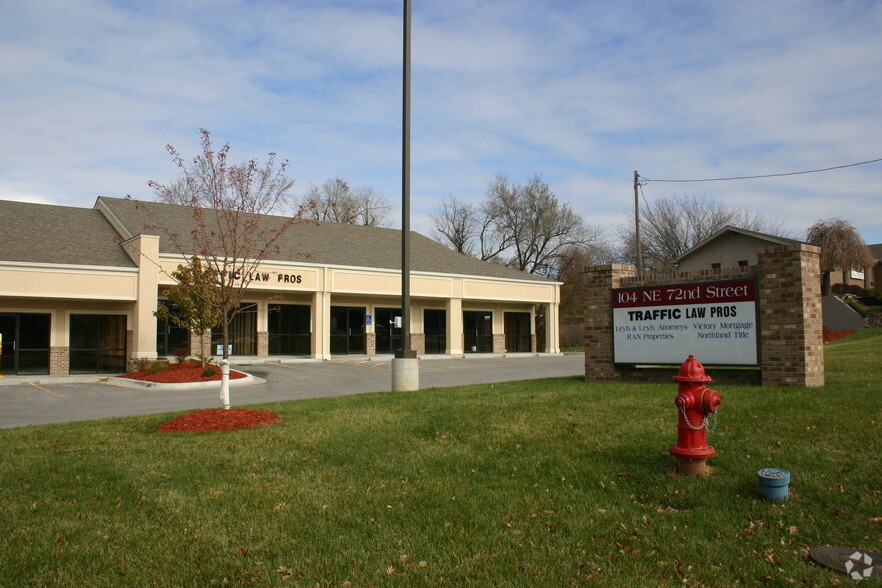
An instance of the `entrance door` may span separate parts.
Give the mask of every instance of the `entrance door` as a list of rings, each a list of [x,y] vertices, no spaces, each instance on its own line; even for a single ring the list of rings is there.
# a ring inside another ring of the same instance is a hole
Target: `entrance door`
[[[49,314],[24,313],[22,314],[0,314],[0,334],[2,334],[2,350],[0,350],[0,375],[16,375],[49,374],[49,349],[51,318]]]
[[[331,306],[331,323],[330,344],[331,354],[363,354],[365,350],[365,309],[361,307],[349,307]]]
[[[463,311],[464,352],[469,353],[475,352],[482,353],[493,353],[492,311]]]
[[[425,354],[441,354],[446,353],[446,310],[430,309],[425,309],[424,314]]]
[[[401,309],[379,308],[376,311],[376,320],[374,325],[376,336],[376,353],[392,353],[402,348],[402,328],[394,326],[394,318],[402,316]]]
[[[507,352],[530,352],[532,346],[531,319],[529,312],[504,312],[505,336],[505,344]]]

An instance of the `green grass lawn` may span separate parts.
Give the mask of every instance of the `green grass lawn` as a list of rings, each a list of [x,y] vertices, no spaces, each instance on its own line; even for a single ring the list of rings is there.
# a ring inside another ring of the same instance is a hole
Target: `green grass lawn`
[[[879,360],[882,355],[882,330],[871,330],[826,346],[828,386],[820,388],[719,387],[723,402],[718,428],[709,441],[717,451],[710,477],[677,477],[667,447],[676,440],[675,385],[592,383],[570,378],[299,401],[253,406],[281,414],[281,425],[226,433],[158,433],[157,426],[181,413],[0,430],[0,541],[3,586],[205,586],[225,584],[362,586],[483,585],[563,586],[587,582],[619,586],[687,585],[700,586],[826,584],[852,579],[806,562],[807,549],[827,545],[882,551],[882,389]],[[755,471],[772,465],[792,471],[791,499],[777,505],[759,499]]]

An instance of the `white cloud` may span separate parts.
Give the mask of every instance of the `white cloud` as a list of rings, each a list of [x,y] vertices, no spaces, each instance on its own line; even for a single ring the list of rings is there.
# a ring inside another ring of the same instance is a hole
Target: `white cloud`
[[[497,171],[520,181],[538,172],[591,223],[609,226],[629,222],[634,169],[649,178],[698,178],[788,172],[879,158],[878,130],[882,125],[882,78],[876,75],[882,50],[882,5],[858,0],[715,3],[693,2],[561,2],[453,0],[414,6],[412,151],[415,228],[428,233],[428,214],[443,194],[478,200]],[[6,6],[0,28],[4,92],[0,97],[0,196],[90,206],[98,194],[147,194],[147,179],[167,180],[176,172],[163,148],[168,142],[195,156],[200,126],[210,129],[217,141],[230,140],[234,155],[261,157],[270,150],[289,160],[300,190],[338,174],[398,201],[400,189],[401,7],[398,1],[239,2],[37,2]],[[690,184],[649,184],[643,188],[647,198],[676,193],[699,193],[783,219],[795,234],[819,218],[840,216],[855,224],[870,242],[882,242],[882,164],[834,172],[761,181]]]

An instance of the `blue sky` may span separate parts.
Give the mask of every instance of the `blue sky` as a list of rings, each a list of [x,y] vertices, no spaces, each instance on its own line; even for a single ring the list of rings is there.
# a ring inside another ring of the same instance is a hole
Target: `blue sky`
[[[429,213],[447,194],[478,202],[497,172],[519,182],[540,173],[559,197],[614,239],[616,226],[630,222],[633,170],[650,179],[709,178],[794,172],[882,158],[882,2],[853,0],[701,2],[694,1],[413,0],[412,176],[413,228],[430,233]],[[288,160],[299,193],[338,174],[357,187],[369,186],[395,203],[400,202],[401,120],[401,0],[176,1],[33,0],[5,3],[0,24],[0,198],[92,207],[97,195],[151,197],[147,180],[169,181],[178,175],[164,148],[170,142],[188,157],[198,154],[199,128],[209,129],[217,142],[230,141],[234,159],[262,158],[271,150]],[[868,243],[882,243],[882,164],[878,163],[825,173],[747,181],[688,184],[649,183],[642,188],[647,200],[676,194],[703,195],[777,219],[796,237],[819,218],[841,217],[856,225]]]

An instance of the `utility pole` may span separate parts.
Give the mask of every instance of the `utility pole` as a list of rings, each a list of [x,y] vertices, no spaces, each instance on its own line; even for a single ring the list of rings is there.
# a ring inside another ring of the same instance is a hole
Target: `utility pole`
[[[392,391],[413,391],[419,389],[419,370],[417,352],[411,348],[410,256],[410,89],[411,49],[411,0],[404,0],[403,17],[403,74],[402,159],[402,245],[401,260],[402,282],[402,349],[395,352],[395,357],[392,361]]]
[[[644,273],[640,226],[639,205],[638,191],[639,185],[639,176],[638,171],[634,170],[634,185],[633,183],[634,195],[635,233],[638,277],[643,277]]]

